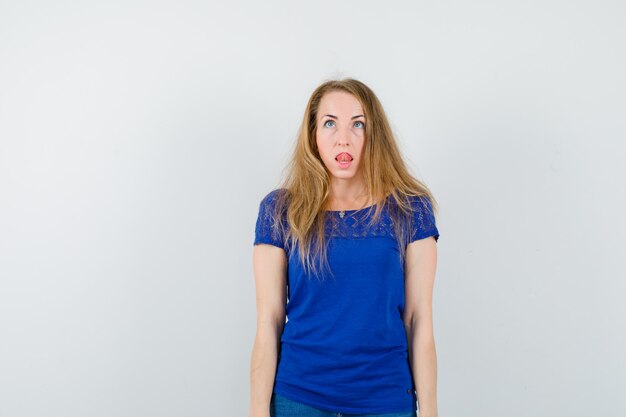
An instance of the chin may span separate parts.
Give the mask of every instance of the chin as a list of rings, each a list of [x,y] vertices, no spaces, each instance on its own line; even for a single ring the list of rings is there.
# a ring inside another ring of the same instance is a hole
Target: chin
[[[336,177],[337,178],[347,179],[355,177],[355,172],[349,172],[345,171],[333,172],[331,170],[332,175]]]

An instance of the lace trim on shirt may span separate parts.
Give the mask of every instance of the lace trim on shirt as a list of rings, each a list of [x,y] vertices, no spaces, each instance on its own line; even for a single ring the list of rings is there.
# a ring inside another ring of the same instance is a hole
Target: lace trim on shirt
[[[397,230],[405,231],[405,242],[407,243],[433,235],[437,241],[439,234],[430,201],[424,196],[408,198],[412,208],[412,213],[408,216],[402,212],[397,204],[391,199],[387,201],[377,222],[373,224],[368,223],[374,217],[376,206],[358,210],[346,210],[345,215],[342,219],[338,211],[325,211],[325,238],[361,239],[369,237],[378,237],[382,236],[397,239]],[[289,249],[285,243],[285,236],[280,223],[274,217],[274,206],[278,193],[278,189],[267,195],[261,202],[255,230],[255,243],[267,243],[283,248],[289,253]],[[398,215],[403,227],[395,226],[392,213]],[[280,221],[286,226],[286,216],[284,212]]]

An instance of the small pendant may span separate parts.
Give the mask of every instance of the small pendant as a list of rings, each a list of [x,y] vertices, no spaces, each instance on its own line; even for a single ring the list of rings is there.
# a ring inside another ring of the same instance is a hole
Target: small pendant
[[[339,215],[342,219],[345,215],[345,211],[340,211],[339,214]]]

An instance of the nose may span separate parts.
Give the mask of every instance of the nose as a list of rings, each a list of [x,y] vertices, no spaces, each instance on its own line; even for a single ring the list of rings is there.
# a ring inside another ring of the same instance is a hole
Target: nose
[[[349,138],[350,134],[350,130],[347,128],[343,128],[338,130],[338,137],[337,141],[339,145],[343,145],[348,144],[350,140]]]

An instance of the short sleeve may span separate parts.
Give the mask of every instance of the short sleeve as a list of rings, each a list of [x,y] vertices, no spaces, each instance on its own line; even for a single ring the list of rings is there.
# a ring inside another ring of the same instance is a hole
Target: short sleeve
[[[281,224],[278,222],[283,219],[278,217],[275,209],[275,205],[279,190],[274,190],[265,196],[262,200],[259,206],[258,215],[256,223],[254,245],[261,244],[270,244],[285,249],[283,232],[281,229]]]
[[[433,236],[437,242],[439,238],[439,232],[437,228],[434,214],[431,203],[427,196],[410,196],[411,205],[413,210],[412,223],[410,230],[410,238],[409,243],[413,241]]]

